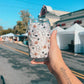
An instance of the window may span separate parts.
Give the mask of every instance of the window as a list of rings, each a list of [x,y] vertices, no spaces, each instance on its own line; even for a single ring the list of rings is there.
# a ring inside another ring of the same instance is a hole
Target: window
[[[65,26],[67,24],[63,23],[62,26]]]
[[[58,26],[62,26],[59,24],[55,25]]]
[[[65,26],[67,24],[63,23],[62,24],[58,24],[55,26]]]
[[[80,20],[76,20],[75,22],[74,20],[74,25],[75,23],[82,24],[82,21]]]

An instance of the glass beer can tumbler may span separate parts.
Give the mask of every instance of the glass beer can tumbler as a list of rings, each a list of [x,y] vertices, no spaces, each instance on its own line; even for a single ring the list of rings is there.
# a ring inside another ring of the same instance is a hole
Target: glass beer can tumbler
[[[38,18],[40,19],[35,19],[31,20],[30,24],[29,22],[28,33],[28,41],[30,53],[31,58],[40,59],[44,58],[42,59],[44,59],[48,57],[48,54],[50,46],[50,24],[48,19],[44,18]]]

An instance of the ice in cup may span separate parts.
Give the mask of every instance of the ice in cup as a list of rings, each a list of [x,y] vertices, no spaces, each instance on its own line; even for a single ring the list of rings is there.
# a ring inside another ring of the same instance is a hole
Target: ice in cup
[[[47,58],[48,56],[48,54],[50,46],[50,25],[48,19],[43,19],[36,21],[32,22],[29,24],[28,33],[28,37],[29,41],[28,39],[29,44],[30,54],[31,58]]]

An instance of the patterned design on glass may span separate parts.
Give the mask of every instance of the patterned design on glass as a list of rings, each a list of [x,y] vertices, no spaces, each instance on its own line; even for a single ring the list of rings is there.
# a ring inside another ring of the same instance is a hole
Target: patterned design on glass
[[[30,50],[31,59],[32,58],[46,58],[48,55],[50,44],[50,26],[48,22],[45,22],[41,23],[32,23],[29,25],[28,36],[29,39],[28,39]]]

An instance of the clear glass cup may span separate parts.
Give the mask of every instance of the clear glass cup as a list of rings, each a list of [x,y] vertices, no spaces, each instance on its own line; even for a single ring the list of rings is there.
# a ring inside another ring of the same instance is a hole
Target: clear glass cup
[[[48,56],[48,54],[50,46],[50,24],[48,19],[44,18],[40,18],[38,19],[31,19],[29,24],[28,31],[28,41],[30,53],[29,53],[32,59],[35,59],[37,61],[44,61]]]

